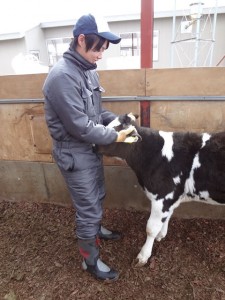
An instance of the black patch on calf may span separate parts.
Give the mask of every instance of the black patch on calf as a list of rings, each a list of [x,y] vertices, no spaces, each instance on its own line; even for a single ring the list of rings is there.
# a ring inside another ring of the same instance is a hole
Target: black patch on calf
[[[192,198],[196,197],[192,194],[191,193],[187,193],[187,196],[191,198]]]
[[[176,201],[177,200],[171,199],[165,199],[163,202],[163,207],[162,212],[168,212],[170,208]]]
[[[119,115],[118,118],[120,124],[118,126],[114,126],[114,129],[118,132],[124,129],[126,129],[131,125],[133,121],[132,121],[131,117],[128,116],[128,114],[123,114],[125,115]]]
[[[166,221],[167,217],[165,217],[161,219],[161,222],[164,223]]]
[[[132,119],[127,115],[129,114],[124,114],[126,115],[121,115],[118,117],[119,121],[124,128],[126,128],[132,123]]]
[[[196,194],[198,194],[202,191],[206,191],[209,193],[209,197],[215,201],[220,204],[225,204],[225,184],[224,186],[225,178],[225,132],[216,133],[212,134],[210,138],[206,143],[204,147],[199,150],[199,161],[201,166],[195,170],[194,175],[195,186],[196,190]],[[200,198],[202,201],[207,202],[207,198],[205,199]]]

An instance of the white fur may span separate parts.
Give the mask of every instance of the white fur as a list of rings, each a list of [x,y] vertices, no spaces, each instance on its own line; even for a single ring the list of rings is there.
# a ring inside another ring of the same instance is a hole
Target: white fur
[[[173,178],[173,180],[176,185],[180,183],[180,176],[177,176]]]
[[[130,120],[136,121],[136,117],[134,116],[132,112],[127,115],[132,119]]]
[[[203,133],[202,138],[202,143],[203,141],[201,149],[202,148],[203,148],[208,140],[211,138],[211,134],[210,136],[208,133]]]
[[[119,118],[117,117],[106,126],[109,128],[113,128],[118,126],[122,123],[119,122]]]
[[[174,154],[172,150],[173,144],[173,132],[169,132],[159,131],[160,136],[164,139],[164,145],[162,151],[162,155],[166,157],[170,162],[174,155]]]
[[[186,180],[185,185],[185,192],[186,194],[191,193],[189,194],[194,194],[195,190],[194,174],[194,170],[200,167],[201,165],[199,161],[199,154],[197,153],[194,158],[189,178]]]

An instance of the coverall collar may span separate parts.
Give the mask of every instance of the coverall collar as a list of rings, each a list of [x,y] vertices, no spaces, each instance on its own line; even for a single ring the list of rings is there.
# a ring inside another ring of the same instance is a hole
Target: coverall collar
[[[89,70],[93,70],[97,68],[97,64],[92,64],[83,58],[77,51],[70,48],[63,54],[63,57],[68,59],[75,63],[75,64],[79,66],[85,71]]]

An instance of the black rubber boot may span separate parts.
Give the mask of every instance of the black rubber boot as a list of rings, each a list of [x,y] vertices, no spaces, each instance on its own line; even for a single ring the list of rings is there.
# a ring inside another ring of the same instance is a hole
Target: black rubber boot
[[[116,231],[111,231],[107,229],[102,226],[101,225],[98,233],[98,237],[101,239],[106,240],[117,240],[121,239],[122,235],[120,232]]]
[[[114,281],[118,279],[119,275],[117,271],[109,267],[103,262],[101,260],[99,257],[99,243],[98,239],[94,239],[86,240],[78,239],[78,242],[79,250],[84,259],[82,265],[83,269],[90,273],[91,275],[97,279],[109,282]]]

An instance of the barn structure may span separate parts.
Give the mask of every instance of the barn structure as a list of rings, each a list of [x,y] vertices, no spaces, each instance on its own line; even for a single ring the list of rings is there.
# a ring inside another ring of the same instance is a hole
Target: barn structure
[[[225,67],[178,68],[152,69],[152,43],[144,43],[152,38],[152,27],[149,28],[149,20],[152,21],[153,11],[153,1],[142,0],[142,29],[145,42],[143,42],[141,69],[99,71],[100,81],[106,92],[103,99],[105,107],[117,113],[133,112],[140,115],[140,125],[147,126],[160,130],[171,131],[187,131],[208,132],[223,131],[225,127]],[[69,194],[51,154],[51,140],[45,123],[42,87],[47,73],[32,74],[0,76],[0,118],[1,122],[0,131],[1,140],[0,153],[0,199],[11,201],[26,201],[57,204],[67,206],[71,205]],[[106,206],[112,208],[134,208],[138,210],[150,210],[149,203],[138,184],[136,177],[126,164],[113,158],[104,158],[107,191]],[[203,205],[195,203],[180,206],[175,214],[182,217],[194,217],[225,218],[225,208]]]
[[[140,115],[140,121],[146,120],[146,113],[150,128],[172,131],[185,130],[198,131],[202,132],[223,131],[225,127],[225,72],[224,68],[159,69],[143,69],[137,70],[103,71],[99,72],[101,81],[106,91],[104,99],[104,106],[117,113],[125,113],[131,111]],[[43,106],[42,85],[47,74],[36,74],[34,75],[13,75],[0,77],[0,113],[1,125],[0,129],[1,143],[0,160],[1,178],[0,182],[1,198],[11,201],[17,201],[48,202],[63,205],[71,205],[67,190],[51,155],[51,140],[45,122]],[[106,158],[105,163],[107,190],[106,206],[111,207],[131,207],[141,210],[149,209],[149,203],[145,197],[134,175],[124,162]],[[225,218],[225,209],[220,207],[201,205],[196,203],[184,204],[176,212],[183,217],[206,217]]]

